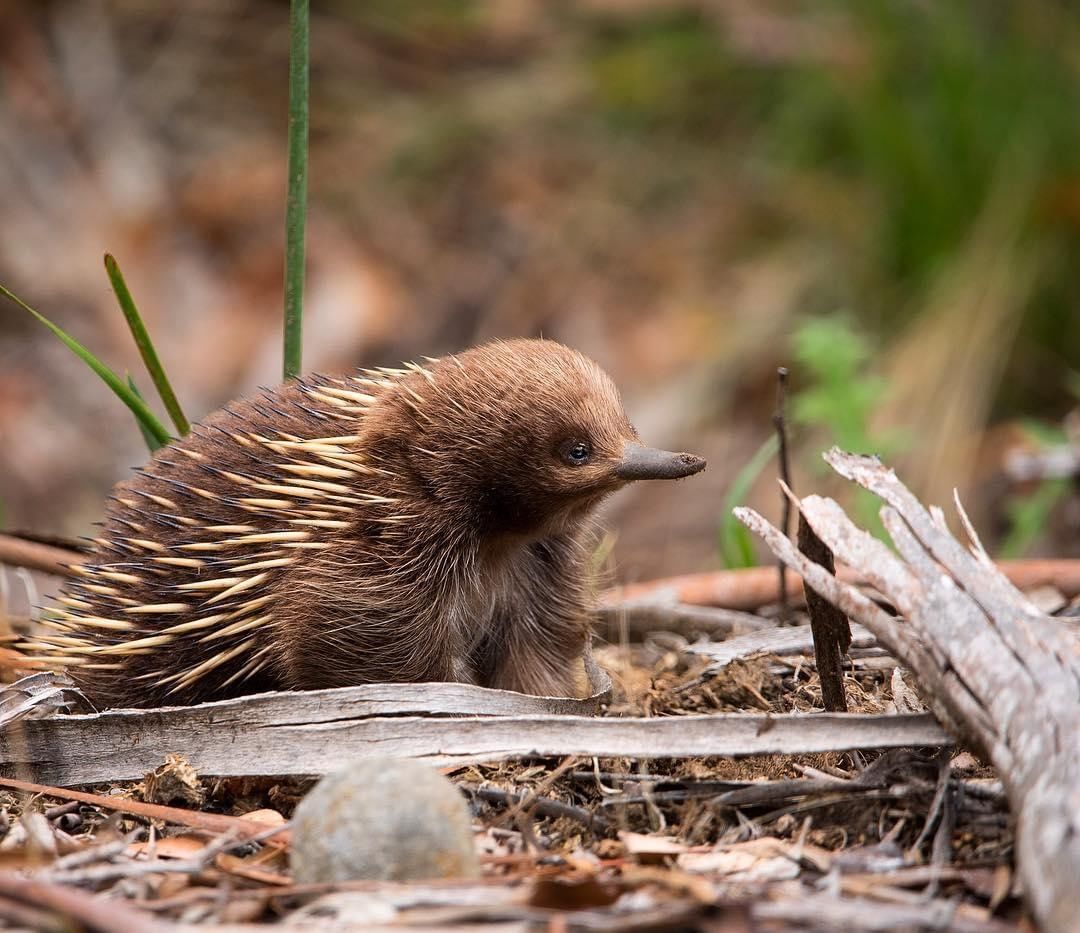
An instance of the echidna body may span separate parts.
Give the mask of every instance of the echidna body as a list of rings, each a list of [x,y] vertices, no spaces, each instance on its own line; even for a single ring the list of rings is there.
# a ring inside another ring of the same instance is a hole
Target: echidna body
[[[275,689],[311,689],[373,682],[458,681],[547,695],[579,694],[586,687],[582,659],[587,647],[590,591],[586,543],[587,515],[602,498],[634,478],[679,478],[704,468],[700,458],[642,448],[609,378],[594,362],[554,341],[523,340],[491,343],[447,358],[340,378],[314,377],[227,407],[163,450],[113,493],[94,553],[62,592],[40,635],[23,650],[65,666],[99,707],[185,704]]]

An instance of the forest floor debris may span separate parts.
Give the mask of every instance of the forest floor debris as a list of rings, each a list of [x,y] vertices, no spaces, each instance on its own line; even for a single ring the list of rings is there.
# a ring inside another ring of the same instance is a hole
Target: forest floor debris
[[[149,930],[151,922],[213,925],[259,923],[315,928],[361,922],[371,929],[438,926],[467,929],[643,929],[675,925],[724,930],[887,926],[948,924],[963,930],[1017,930],[1025,923],[1012,869],[1013,834],[1004,793],[992,770],[966,750],[937,748],[722,758],[636,760],[576,757],[523,759],[443,768],[470,801],[483,876],[479,881],[400,884],[378,882],[296,885],[288,872],[288,818],[312,782],[293,778],[198,778],[203,810],[175,806],[191,788],[169,801],[143,802],[163,781],[118,782],[83,792],[60,789],[5,790],[0,916],[11,922],[54,922],[74,916],[93,928],[93,907],[122,905]],[[708,652],[675,634],[658,632],[639,642],[604,647],[597,654],[616,685],[607,717],[645,716],[664,718],[752,709],[775,716],[820,708],[820,689],[811,653],[747,651],[719,668]],[[879,649],[862,648],[845,662],[845,684],[853,713],[912,712],[922,709],[909,675]],[[810,648],[796,625],[768,631],[788,634]]]

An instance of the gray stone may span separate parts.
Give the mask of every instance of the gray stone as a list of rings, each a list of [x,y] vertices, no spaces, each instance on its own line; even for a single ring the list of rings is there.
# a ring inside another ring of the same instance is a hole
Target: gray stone
[[[299,804],[293,817],[291,862],[296,883],[330,882],[359,879],[406,880],[475,877],[479,871],[468,808],[464,797],[451,782],[428,765],[405,759],[373,759],[358,761],[339,772],[323,778]]]

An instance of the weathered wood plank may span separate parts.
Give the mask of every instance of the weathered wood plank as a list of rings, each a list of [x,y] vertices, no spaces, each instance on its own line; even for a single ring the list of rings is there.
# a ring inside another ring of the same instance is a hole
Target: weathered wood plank
[[[302,692],[274,692],[203,704],[199,709],[255,711],[254,715],[289,722],[296,716],[305,721],[312,715],[311,711],[327,705],[345,716],[360,717],[419,714],[430,715],[527,715],[540,714],[590,716],[597,714],[611,698],[610,676],[588,657],[586,667],[593,693],[585,698],[541,697],[459,683],[364,684],[352,687]],[[20,719],[49,715],[65,701],[79,700],[80,712],[93,711],[65,673],[44,672],[27,676],[0,689],[0,728]]]
[[[450,718],[431,716],[371,716],[330,701],[331,690],[312,694],[267,695],[243,701],[141,711],[122,711],[21,721],[0,735],[0,771],[6,776],[48,784],[66,785],[138,778],[161,763],[167,754],[180,751],[200,773],[218,776],[320,774],[339,768],[346,759],[372,756],[417,757],[442,765],[535,755],[649,758],[818,752],[868,748],[939,745],[952,741],[930,716],[802,715],[778,716],[729,714],[670,718],[591,719],[571,716],[523,716]]]

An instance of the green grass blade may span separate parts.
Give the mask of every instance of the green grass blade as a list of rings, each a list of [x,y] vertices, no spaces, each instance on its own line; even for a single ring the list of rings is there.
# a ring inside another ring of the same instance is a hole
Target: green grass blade
[[[136,423],[150,452],[153,453],[162,446],[142,422],[136,419]],[[145,401],[142,395],[138,389],[130,373],[125,373],[127,385],[136,396]]]
[[[735,569],[754,566],[756,562],[752,540],[747,529],[733,516],[732,510],[743,502],[755,480],[778,450],[778,437],[774,434],[765,441],[739,472],[730,487],[724,503],[719,538],[721,557],[726,568]]]
[[[162,402],[180,436],[186,435],[190,430],[190,425],[177,399],[117,263],[114,257],[107,253],[104,258],[106,272],[140,354]],[[134,387],[129,375],[129,386]]]
[[[97,374],[133,413],[138,421],[149,431],[160,445],[169,444],[171,437],[166,429],[142,400],[124,382],[118,375],[101,362],[76,340],[20,299],[4,286],[0,284],[0,293],[14,303],[29,313],[50,330]]]
[[[290,23],[289,109],[288,122],[288,187],[286,211],[286,232],[284,340],[284,379],[295,378],[301,370],[303,298],[305,270],[305,231],[307,188],[309,104],[309,0],[291,0]]]

